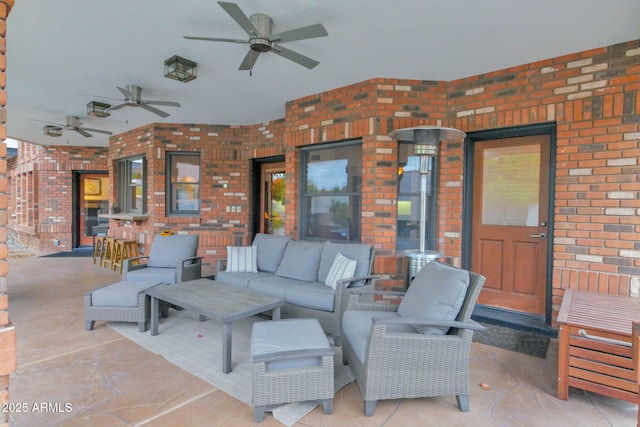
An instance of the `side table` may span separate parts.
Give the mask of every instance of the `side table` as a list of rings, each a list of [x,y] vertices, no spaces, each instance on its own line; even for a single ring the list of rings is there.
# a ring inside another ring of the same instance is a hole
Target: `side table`
[[[569,386],[635,403],[640,404],[638,380],[639,353],[640,313],[640,304],[638,300],[627,297],[572,290],[566,290],[557,320],[559,325],[558,390],[558,399],[567,400]]]

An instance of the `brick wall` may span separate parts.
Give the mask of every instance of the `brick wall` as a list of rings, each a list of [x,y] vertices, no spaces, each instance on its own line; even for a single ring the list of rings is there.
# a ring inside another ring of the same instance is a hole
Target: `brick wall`
[[[452,116],[451,125],[467,132],[546,122],[557,122],[557,132],[555,204],[555,224],[553,258],[554,311],[558,311],[564,289],[570,288],[622,295],[637,294],[640,286],[640,151],[640,40],[550,59],[451,82],[449,86],[449,105]],[[455,238],[445,251],[449,253],[462,243]],[[462,195],[449,202],[461,209]],[[463,233],[461,226],[455,226],[448,232]],[[452,147],[448,144],[447,153]]]
[[[8,196],[7,198],[8,185],[7,174],[6,145],[4,141],[6,137],[6,78],[5,74],[6,68],[5,48],[6,20],[13,5],[14,0],[0,0],[0,137],[1,141],[0,146],[0,405],[9,401],[9,375],[16,370],[16,342],[15,327],[11,324],[8,314],[8,270],[7,257],[8,253],[6,224],[7,220]],[[8,426],[8,413],[0,410],[0,426]]]
[[[12,160],[8,173],[9,179],[8,189],[10,202],[8,212],[8,226],[17,236],[21,243],[38,250],[47,252],[60,251],[70,251],[73,246],[73,202],[72,193],[74,172],[85,172],[106,171],[108,167],[107,159],[108,153],[107,148],[53,146],[45,147],[27,143],[18,142],[18,157]],[[54,239],[60,242],[58,246],[54,246]]]

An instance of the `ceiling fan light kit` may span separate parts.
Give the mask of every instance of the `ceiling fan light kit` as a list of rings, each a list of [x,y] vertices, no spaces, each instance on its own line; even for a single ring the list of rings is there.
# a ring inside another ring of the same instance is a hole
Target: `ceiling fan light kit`
[[[186,83],[194,80],[197,76],[197,63],[177,55],[174,56],[164,61],[164,76],[168,78],[180,81]]]
[[[111,105],[105,103],[94,101],[92,101],[87,104],[87,115],[94,117],[103,118],[109,117],[111,113],[110,114],[110,109]]]
[[[43,134],[47,136],[54,137],[58,137],[62,136],[64,130],[60,127],[52,125],[45,125],[43,128]]]

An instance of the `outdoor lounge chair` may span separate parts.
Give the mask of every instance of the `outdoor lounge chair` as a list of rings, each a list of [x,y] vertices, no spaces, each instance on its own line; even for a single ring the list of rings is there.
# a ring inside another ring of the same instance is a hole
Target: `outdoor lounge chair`
[[[166,236],[156,234],[153,240],[150,252],[148,256],[135,257],[124,260],[122,278],[124,280],[153,280],[169,284],[173,284],[201,278],[201,267],[202,257],[197,257],[198,239],[198,234],[177,234]]]
[[[343,361],[349,364],[363,395],[365,416],[373,416],[377,400],[455,395],[460,411],[468,411],[470,390],[469,375],[469,359],[473,330],[485,329],[470,318],[485,277],[480,275],[435,262],[426,264],[412,282],[406,293],[377,291],[367,287],[351,289],[352,295],[343,316]],[[379,294],[405,296],[399,305],[373,302],[372,294]]]

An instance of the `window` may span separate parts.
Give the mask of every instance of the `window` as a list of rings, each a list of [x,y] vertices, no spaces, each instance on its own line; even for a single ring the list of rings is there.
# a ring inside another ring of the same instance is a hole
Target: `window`
[[[141,214],[146,213],[146,161],[144,157],[140,156],[119,160],[116,162],[118,187],[117,198],[117,208],[123,213],[136,213]]]
[[[200,153],[168,153],[167,162],[167,206],[169,215],[192,214],[199,214],[200,210]]]
[[[413,144],[399,142],[398,149],[399,156],[398,165],[397,225],[397,240],[396,247],[398,251],[410,249],[419,249],[420,229],[421,191],[420,157],[413,155]],[[437,225],[435,219],[436,206],[435,187],[435,177],[437,173],[435,169],[435,162],[433,157],[429,157],[427,161],[428,171],[426,178],[427,183],[426,190],[426,225],[425,235],[426,249],[434,249],[436,245],[436,235]]]
[[[361,194],[362,190],[362,148],[361,141],[345,143],[310,147],[302,149],[301,205],[301,238],[318,239],[324,239],[336,241],[360,241]]]

